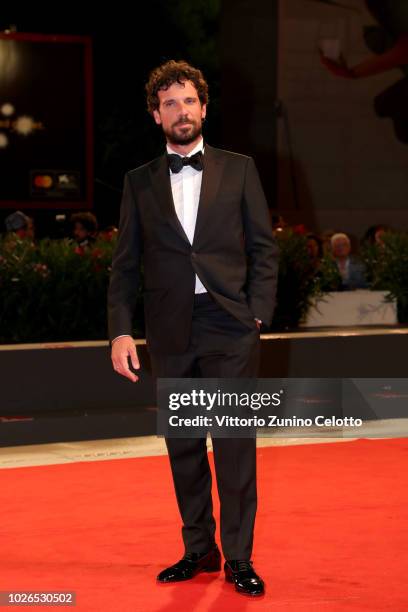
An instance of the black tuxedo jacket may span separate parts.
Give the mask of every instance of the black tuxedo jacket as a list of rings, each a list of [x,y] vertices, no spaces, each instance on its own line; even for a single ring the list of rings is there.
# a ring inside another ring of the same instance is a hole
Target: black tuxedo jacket
[[[132,316],[135,308],[140,282],[140,267],[143,266],[145,319],[147,347],[151,352],[168,353],[181,353],[188,347],[192,316],[196,274],[217,303],[249,328],[255,328],[254,316],[270,326],[274,310],[277,278],[278,252],[272,233],[269,212],[253,158],[211,147],[205,144],[204,167],[193,245],[190,243],[178,219],[173,202],[169,172],[165,154],[126,174],[121,205],[118,241],[113,257],[108,294],[108,324],[110,341],[120,334],[132,334]]]

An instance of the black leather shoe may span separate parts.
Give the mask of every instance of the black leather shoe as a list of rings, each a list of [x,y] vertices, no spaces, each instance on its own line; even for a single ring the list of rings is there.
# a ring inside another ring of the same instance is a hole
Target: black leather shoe
[[[182,581],[191,579],[200,572],[216,572],[221,570],[221,555],[217,545],[212,549],[204,553],[195,553],[187,552],[180,561],[162,571],[157,577],[157,581],[164,583]]]
[[[224,567],[226,581],[229,582],[234,583],[236,591],[240,593],[252,596],[261,596],[265,593],[264,582],[255,572],[252,566],[252,561],[231,560],[225,562]]]

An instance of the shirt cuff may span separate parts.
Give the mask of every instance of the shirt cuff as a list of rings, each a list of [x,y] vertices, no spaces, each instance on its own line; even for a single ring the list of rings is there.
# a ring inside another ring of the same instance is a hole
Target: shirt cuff
[[[118,338],[125,337],[132,337],[128,334],[124,334],[120,335],[114,338],[111,342],[112,345]]]

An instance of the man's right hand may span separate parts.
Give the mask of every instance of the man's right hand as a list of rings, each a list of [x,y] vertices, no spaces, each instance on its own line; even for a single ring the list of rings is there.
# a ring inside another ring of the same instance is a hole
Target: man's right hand
[[[134,369],[140,369],[140,365],[135,344],[131,336],[122,336],[112,342],[111,358],[114,370],[118,373],[128,378],[133,382],[135,382],[140,379],[129,369],[128,357],[130,357],[131,363]]]

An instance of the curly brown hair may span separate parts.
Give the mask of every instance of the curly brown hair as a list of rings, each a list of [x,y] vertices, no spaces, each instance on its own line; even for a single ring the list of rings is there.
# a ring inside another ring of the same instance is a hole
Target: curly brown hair
[[[149,76],[149,79],[145,86],[147,97],[147,109],[150,114],[159,108],[160,102],[158,96],[158,91],[168,89],[174,82],[182,83],[187,80],[191,81],[196,88],[201,105],[208,104],[209,97],[208,94],[208,85],[203,76],[202,71],[181,60],[177,61],[173,60],[169,60],[152,71]]]

